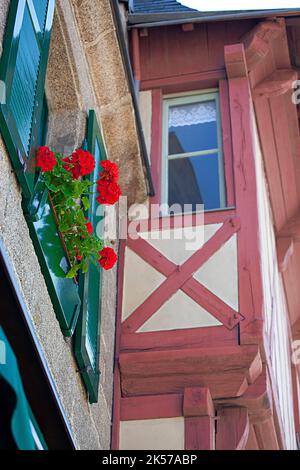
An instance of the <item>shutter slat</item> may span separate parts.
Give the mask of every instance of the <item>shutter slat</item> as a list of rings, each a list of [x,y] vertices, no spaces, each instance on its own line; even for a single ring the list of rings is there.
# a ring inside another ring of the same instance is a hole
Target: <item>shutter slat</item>
[[[11,91],[9,102],[13,116],[14,116],[26,154],[28,155],[35,98],[35,93],[38,76],[40,57],[40,52],[37,38],[29,13],[27,6],[25,9],[22,27],[19,42],[18,51]]]
[[[36,142],[36,129],[32,126],[36,119],[37,125],[39,115],[35,103],[43,98],[50,39],[50,35],[54,12],[54,6],[55,0],[11,0],[11,5],[7,25],[0,66],[0,80],[6,84],[6,92],[7,102],[0,104],[0,127],[3,138],[7,147],[22,190],[24,199],[28,200],[32,197],[36,180],[36,171],[34,161],[28,162],[35,155],[31,145]]]
[[[34,7],[40,26],[41,30],[45,29],[44,28],[46,16],[46,13],[48,4],[48,0],[32,0]]]

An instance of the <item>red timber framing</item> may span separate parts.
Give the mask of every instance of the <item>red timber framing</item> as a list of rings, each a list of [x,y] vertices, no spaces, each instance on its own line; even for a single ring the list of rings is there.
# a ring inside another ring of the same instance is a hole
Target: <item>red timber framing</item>
[[[229,218],[209,241],[199,250],[189,258],[186,262],[179,266],[175,265],[143,239],[139,238],[135,240],[128,239],[127,246],[131,249],[167,278],[123,323],[122,328],[122,333],[134,333],[169,299],[180,289],[197,303],[209,311],[222,323],[230,329],[234,328],[240,321],[243,317],[240,313],[235,311],[197,281],[193,278],[193,274],[224,244],[240,229],[240,223],[238,218]]]
[[[300,168],[295,158],[300,144],[296,108],[291,104],[290,87],[295,75],[290,65],[284,20],[258,22],[245,21],[228,28],[228,24],[195,25],[194,30],[183,32],[179,26],[149,30],[146,36],[140,37],[138,31],[132,33],[135,73],[141,79],[140,90],[152,90],[152,135],[151,162],[156,191],[155,203],[160,203],[160,189],[162,142],[162,99],[165,94],[216,87],[220,90],[221,111],[228,209],[204,214],[204,224],[222,224],[214,236],[179,267],[139,236],[122,243],[119,270],[119,282],[113,434],[113,448],[118,449],[120,421],[184,417],[185,449],[198,449],[273,450],[283,448],[282,430],[278,416],[265,353],[263,333],[263,285],[260,265],[258,208],[255,167],[254,130],[254,108],[264,159],[276,232],[279,265],[284,281],[294,337],[299,337],[300,291],[291,280],[300,277],[300,210],[299,206]],[[235,233],[237,237],[239,310],[235,311],[194,278],[193,274]],[[139,328],[179,289],[184,292],[221,322],[223,326],[166,331],[138,332]],[[130,250],[167,278],[122,322],[122,305],[125,248]],[[136,222],[136,233],[164,229],[164,218],[154,221]],[[180,227],[182,217],[171,218],[171,228]],[[199,55],[183,53],[193,47]],[[168,50],[168,62],[163,58]],[[190,225],[196,222],[191,215]]]

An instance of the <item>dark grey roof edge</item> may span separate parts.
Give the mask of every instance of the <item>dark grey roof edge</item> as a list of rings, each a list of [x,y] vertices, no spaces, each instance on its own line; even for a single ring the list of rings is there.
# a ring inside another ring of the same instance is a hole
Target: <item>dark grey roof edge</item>
[[[237,11],[202,13],[198,12],[176,13],[142,14],[128,14],[128,26],[140,28],[143,27],[151,27],[177,24],[194,23],[245,19],[262,18],[276,16],[295,16],[300,15],[300,9],[295,9],[258,10]]]

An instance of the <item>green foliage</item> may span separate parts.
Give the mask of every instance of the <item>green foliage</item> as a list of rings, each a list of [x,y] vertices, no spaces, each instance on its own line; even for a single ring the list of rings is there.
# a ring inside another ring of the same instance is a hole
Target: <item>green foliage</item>
[[[62,154],[56,153],[57,164],[52,171],[44,172],[43,176],[46,187],[49,189],[49,194],[56,214],[59,230],[63,237],[70,261],[71,267],[66,277],[71,278],[75,277],[80,269],[83,273],[87,272],[89,263],[92,262],[96,264],[99,257],[99,253],[103,247],[103,241],[98,238],[95,234],[89,234],[86,227],[87,221],[85,213],[90,207],[89,197],[95,183],[86,179],[72,180],[72,174],[63,167]]]

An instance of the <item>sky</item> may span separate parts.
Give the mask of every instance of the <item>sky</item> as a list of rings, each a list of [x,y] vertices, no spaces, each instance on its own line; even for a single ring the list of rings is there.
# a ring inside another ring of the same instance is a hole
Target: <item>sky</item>
[[[196,9],[200,11],[222,11],[247,10],[270,9],[300,8],[300,0],[243,0],[242,7],[240,2],[236,0],[209,0],[207,3],[203,0],[176,0],[181,4],[191,8]]]

